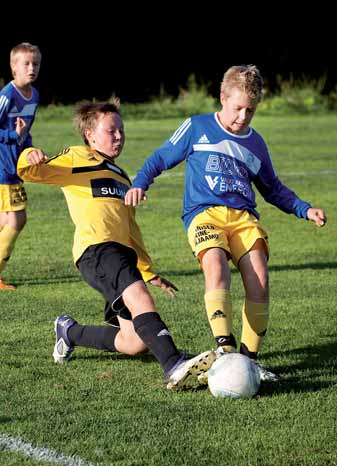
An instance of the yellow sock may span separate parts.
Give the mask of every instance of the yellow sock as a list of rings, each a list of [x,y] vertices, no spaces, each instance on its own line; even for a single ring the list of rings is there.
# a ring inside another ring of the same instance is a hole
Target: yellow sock
[[[255,303],[248,300],[245,300],[242,311],[242,332],[240,352],[254,359],[255,359],[262,343],[263,338],[266,333],[269,319],[269,303]]]
[[[0,273],[4,269],[9,259],[14,247],[17,238],[19,234],[19,231],[15,229],[8,225],[4,225],[4,226],[0,232]]]
[[[231,296],[229,290],[221,289],[217,289],[205,293],[204,297],[207,315],[210,327],[218,345],[223,347],[227,351],[233,351],[236,346],[235,339],[231,333],[232,331],[232,311]]]

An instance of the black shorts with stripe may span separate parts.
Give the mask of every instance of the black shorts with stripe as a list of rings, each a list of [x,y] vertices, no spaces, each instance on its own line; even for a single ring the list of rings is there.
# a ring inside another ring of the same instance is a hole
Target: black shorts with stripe
[[[116,316],[118,315],[125,319],[131,320],[131,314],[124,304],[122,294],[125,289],[136,281],[142,280],[142,276],[137,266],[137,254],[133,249],[116,242],[105,242],[88,247],[77,262],[78,267],[84,280],[95,289],[100,292],[107,302],[104,309],[104,318],[107,323],[115,324],[118,323]]]

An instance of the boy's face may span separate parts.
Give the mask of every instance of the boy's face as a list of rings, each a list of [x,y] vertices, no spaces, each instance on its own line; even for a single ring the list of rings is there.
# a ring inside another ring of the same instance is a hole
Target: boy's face
[[[255,113],[258,102],[249,97],[245,92],[234,88],[227,96],[221,91],[220,100],[222,105],[222,109],[220,113],[221,122],[227,130],[234,134],[241,135],[247,134],[250,123]]]
[[[91,148],[101,152],[112,159],[114,159],[118,157],[122,151],[125,140],[124,127],[123,122],[119,114],[115,113],[109,113],[105,114],[101,114],[94,129],[87,130],[85,135]]]
[[[19,52],[15,55],[14,59],[11,63],[11,68],[15,83],[21,86],[27,85],[33,83],[37,78],[39,73],[40,65],[40,59],[39,55],[33,52]]]

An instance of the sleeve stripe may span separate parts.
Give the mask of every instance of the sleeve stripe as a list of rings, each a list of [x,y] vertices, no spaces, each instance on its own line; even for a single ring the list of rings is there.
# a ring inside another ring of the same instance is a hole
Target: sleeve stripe
[[[170,142],[174,145],[179,141],[191,125],[191,120],[190,118],[186,120],[185,121],[176,131],[170,139]]]
[[[2,96],[0,96],[0,116],[1,118],[2,114],[6,108],[9,101],[7,97],[4,95]]]

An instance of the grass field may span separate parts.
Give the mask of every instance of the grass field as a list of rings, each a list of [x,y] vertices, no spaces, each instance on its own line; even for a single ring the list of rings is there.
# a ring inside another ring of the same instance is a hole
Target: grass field
[[[253,126],[265,136],[281,179],[301,197],[326,210],[328,217],[327,227],[318,230],[312,223],[284,214],[258,197],[259,212],[270,237],[271,324],[261,354],[261,362],[281,375],[282,381],[276,385],[264,384],[258,397],[252,400],[215,399],[205,389],[172,394],[163,388],[161,368],[150,355],[133,358],[77,348],[72,361],[64,367],[55,365],[51,355],[54,343],[53,321],[57,315],[68,312],[82,323],[101,324],[103,301],[97,293],[82,281],[72,262],[71,252],[73,229],[62,193],[56,188],[26,184],[29,200],[28,221],[6,270],[5,278],[19,285],[17,291],[0,293],[1,325],[0,349],[1,367],[0,390],[0,466],[36,466],[41,464],[142,466],[180,465],[197,466],[318,466],[337,465],[337,405],[336,388],[337,323],[336,318],[337,301],[336,282],[337,256],[337,116],[263,117],[256,115]],[[203,306],[203,279],[189,248],[180,219],[184,166],[182,165],[156,180],[149,193],[149,201],[138,208],[138,219],[145,241],[158,270],[177,285],[180,291],[175,301],[151,286],[160,311],[180,347],[196,353],[214,346]],[[133,176],[142,162],[179,124],[178,120],[126,121],[127,143],[118,163]],[[64,146],[81,142],[71,129],[70,122],[38,119],[33,130],[34,144],[45,148],[51,156]],[[232,291],[235,333],[239,337],[243,289],[237,272],[233,269]]]

